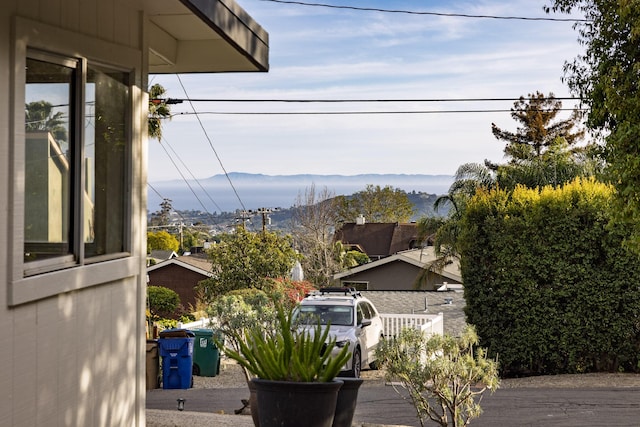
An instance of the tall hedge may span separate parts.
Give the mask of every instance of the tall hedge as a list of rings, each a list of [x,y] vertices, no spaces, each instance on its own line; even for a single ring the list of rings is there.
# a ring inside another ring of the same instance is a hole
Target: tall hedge
[[[530,189],[519,187],[512,192],[497,190],[477,194],[468,205],[462,220],[460,243],[461,266],[465,287],[467,321],[476,326],[483,347],[487,347],[491,357],[498,356],[503,375],[572,373],[596,371],[639,370],[640,329],[640,263],[637,256],[623,248],[622,242],[627,230],[611,224],[608,209],[613,193],[612,187],[594,181],[578,179],[560,188]]]

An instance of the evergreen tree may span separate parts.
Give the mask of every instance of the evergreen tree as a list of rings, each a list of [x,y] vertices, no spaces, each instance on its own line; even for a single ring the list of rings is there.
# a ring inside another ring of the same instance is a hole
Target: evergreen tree
[[[585,22],[575,24],[580,36],[579,41],[585,48],[583,53],[564,66],[569,86],[580,98],[589,111],[587,125],[593,132],[597,133],[605,144],[606,174],[609,181],[617,190],[613,208],[616,220],[621,221],[635,232],[627,241],[640,251],[640,158],[639,154],[640,128],[640,86],[638,82],[638,70],[640,66],[640,8],[637,1],[585,0],[553,0],[550,10],[569,13],[576,9],[584,15]]]

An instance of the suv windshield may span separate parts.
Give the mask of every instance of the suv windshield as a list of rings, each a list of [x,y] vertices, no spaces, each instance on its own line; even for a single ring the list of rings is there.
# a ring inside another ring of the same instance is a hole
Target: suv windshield
[[[348,326],[353,324],[353,307],[349,306],[323,305],[302,305],[298,307],[298,314],[301,322],[307,324],[316,323],[319,319],[321,324],[326,325],[326,324]]]

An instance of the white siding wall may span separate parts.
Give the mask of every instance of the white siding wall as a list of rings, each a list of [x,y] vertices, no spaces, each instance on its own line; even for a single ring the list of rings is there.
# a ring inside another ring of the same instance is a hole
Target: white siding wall
[[[142,147],[139,126],[134,141],[134,166],[132,227],[134,231],[133,255],[140,260],[140,269],[132,277],[8,308],[7,290],[11,268],[11,230],[12,200],[9,190],[13,185],[10,148],[13,137],[9,120],[13,102],[10,98],[12,34],[12,16],[16,15],[77,33],[78,39],[86,36],[144,51],[139,0],[2,0],[0,11],[0,140],[0,254],[0,391],[0,426],[121,426],[144,425],[144,269],[143,236],[146,201],[142,184],[145,171],[146,156]],[[142,64],[146,57],[141,53],[139,60],[131,66],[141,71],[136,78],[138,86],[144,82]],[[141,117],[141,108],[134,112],[138,121]],[[141,94],[138,89],[135,94],[143,106]],[[104,59],[108,64],[110,52],[104,52]],[[56,51],[57,46],[51,45],[49,50]]]

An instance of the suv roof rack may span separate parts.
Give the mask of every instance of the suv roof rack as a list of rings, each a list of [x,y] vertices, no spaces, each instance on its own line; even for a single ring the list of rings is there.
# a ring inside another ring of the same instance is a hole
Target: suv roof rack
[[[355,288],[345,287],[325,287],[319,289],[320,295],[328,294],[332,294],[338,293],[347,296],[349,295],[355,298],[362,295]]]

